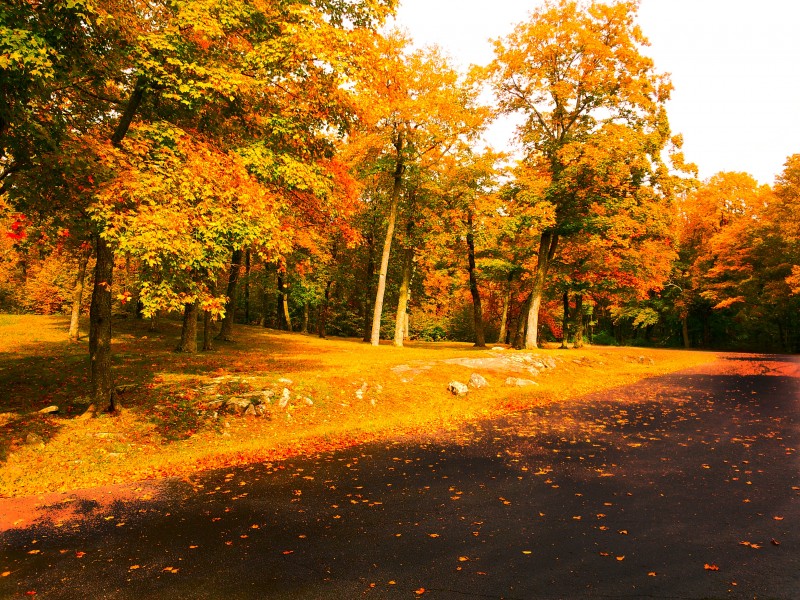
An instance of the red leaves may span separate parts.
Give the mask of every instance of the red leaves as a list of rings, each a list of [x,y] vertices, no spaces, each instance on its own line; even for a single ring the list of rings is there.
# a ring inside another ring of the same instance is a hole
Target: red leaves
[[[718,566],[714,564],[710,564],[706,563],[703,568],[708,571],[719,571],[719,567]]]

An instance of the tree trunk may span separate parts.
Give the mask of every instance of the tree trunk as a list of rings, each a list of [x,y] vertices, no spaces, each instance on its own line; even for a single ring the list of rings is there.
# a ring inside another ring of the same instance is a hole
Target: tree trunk
[[[574,339],[573,348],[582,348],[584,344],[583,337],[584,328],[583,319],[583,295],[579,292],[575,297],[575,308],[573,313],[574,329]]]
[[[407,308],[409,295],[409,291],[413,265],[414,251],[413,247],[407,247],[404,253],[403,274],[399,294],[395,328],[394,345],[399,347],[403,347],[403,342],[407,335],[406,327],[407,319]]]
[[[241,268],[242,256],[242,249],[233,250],[226,294],[227,298],[225,308],[225,315],[221,321],[221,329],[217,338],[227,341],[232,341],[233,337],[233,328],[235,317],[237,294],[237,287]]]
[[[320,338],[326,338],[326,325],[328,314],[328,309],[331,287],[333,283],[332,281],[328,281],[326,285],[324,296],[322,304],[319,308],[318,327],[318,334]]]
[[[305,302],[303,306],[303,314],[302,329],[302,333],[306,334],[308,333],[309,315],[309,303]]]
[[[473,214],[471,209],[467,209],[467,232],[466,239],[468,251],[468,266],[470,291],[473,302],[473,314],[475,333],[475,347],[485,347],[485,340],[481,299],[479,289],[477,283],[474,239],[473,226]]]
[[[557,247],[558,235],[551,231],[546,231],[541,234],[538,258],[535,273],[530,306],[527,317],[527,330],[525,340],[525,349],[536,349],[538,345],[538,316],[547,275],[548,268]]]
[[[113,392],[113,382],[111,370],[111,345],[112,329],[111,324],[112,302],[112,283],[114,260],[113,252],[107,241],[98,235],[96,241],[96,261],[93,292],[90,313],[90,323],[89,348],[91,363],[91,400],[96,409],[113,411],[117,409]]]
[[[98,408],[105,406],[112,412],[118,408],[113,392],[113,379],[111,371],[111,346],[112,330],[111,323],[112,301],[112,283],[114,260],[113,251],[107,241],[97,234],[96,241],[96,259],[95,276],[90,313],[90,335],[89,346],[91,366],[91,375],[90,392],[93,405]],[[140,76],[137,80],[134,88],[112,136],[111,141],[114,146],[119,146],[127,133],[134,116],[142,102],[147,84],[145,78]]]
[[[203,316],[203,351],[209,351],[213,349],[212,338],[213,340],[213,334],[211,316],[211,312],[205,309]]]
[[[284,283],[282,283],[281,290],[281,306],[283,313],[283,317],[286,327],[287,331],[292,332],[293,330],[289,309],[288,298],[288,286]]]
[[[181,339],[176,349],[179,352],[193,353],[197,351],[197,324],[199,309],[199,304],[196,302],[185,304],[182,330],[181,335]]]
[[[682,314],[681,317],[681,327],[684,346],[685,349],[691,349],[691,342],[689,334],[688,325],[688,314]]]
[[[373,280],[375,272],[374,251],[374,232],[371,231],[367,239],[368,257],[366,272],[366,278],[364,288],[363,308],[364,318],[364,327],[363,342],[370,342],[372,335],[372,315],[370,309],[372,296]]]
[[[502,314],[501,317],[500,328],[497,340],[497,344],[505,344],[507,334],[508,316],[510,303],[513,275],[510,271],[507,277],[507,285],[504,293]]]
[[[247,249],[245,253],[245,282],[244,293],[245,315],[245,322],[248,326],[250,323],[250,284],[251,262],[250,249]]]
[[[570,315],[569,310],[569,299],[568,292],[564,291],[562,299],[563,307],[562,332],[562,343],[560,348],[564,349],[568,348],[568,332]]]
[[[402,134],[398,134],[395,144],[396,152],[396,166],[394,174],[394,181],[390,201],[387,230],[382,254],[378,285],[373,313],[371,340],[372,346],[378,346],[380,342],[380,331],[382,310],[386,286],[386,280],[393,235],[405,168],[402,154],[404,141]]]
[[[85,283],[85,278],[87,267],[91,252],[91,246],[87,245],[81,248],[78,257],[78,270],[73,291],[73,296],[71,318],[69,332],[69,339],[74,342],[79,341],[79,321]]]
[[[525,332],[527,321],[526,317],[529,310],[532,297],[532,293],[530,293],[520,307],[520,313],[517,322],[517,326],[513,341],[513,347],[516,349],[522,349],[524,346]]]

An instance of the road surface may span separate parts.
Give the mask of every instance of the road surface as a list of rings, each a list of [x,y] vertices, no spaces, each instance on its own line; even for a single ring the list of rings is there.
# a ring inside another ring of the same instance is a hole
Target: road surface
[[[0,597],[71,599],[277,599],[422,598],[426,599],[687,598],[800,598],[800,362],[797,357],[729,355],[710,366],[462,427],[456,432],[439,432],[290,461],[205,473],[189,481],[168,482],[159,500],[118,503],[108,508],[84,500],[77,520],[8,531],[0,535]]]

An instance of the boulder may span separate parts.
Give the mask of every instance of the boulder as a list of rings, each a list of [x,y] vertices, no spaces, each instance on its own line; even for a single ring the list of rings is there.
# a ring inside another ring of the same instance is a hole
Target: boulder
[[[481,375],[477,373],[472,373],[470,377],[469,383],[468,385],[476,389],[480,389],[488,386],[488,383],[485,378]]]
[[[288,404],[291,396],[290,391],[286,388],[284,388],[282,394],[281,398],[278,404],[280,408],[285,408]]]
[[[238,397],[233,397],[228,399],[225,403],[225,407],[230,409],[236,412],[241,412],[245,411],[253,405],[250,399]]]
[[[255,408],[253,404],[249,404],[244,413],[247,416],[256,416],[257,413]]]
[[[448,390],[454,395],[459,396],[463,396],[467,394],[469,390],[468,386],[460,382],[456,381],[451,381],[448,386]]]
[[[538,383],[532,380],[512,377],[509,377],[504,381],[507,386],[521,387],[533,385],[538,385]]]

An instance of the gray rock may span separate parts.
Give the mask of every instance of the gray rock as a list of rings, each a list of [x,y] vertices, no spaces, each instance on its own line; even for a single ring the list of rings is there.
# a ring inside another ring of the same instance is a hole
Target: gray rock
[[[282,378],[278,379],[278,382],[285,385],[292,385],[293,381],[291,379],[287,378]]]
[[[527,379],[515,378],[513,377],[509,377],[504,381],[507,386],[521,387],[533,385],[538,385],[538,383],[534,381]]]
[[[506,348],[499,346],[495,346],[490,349],[493,351],[504,351]]]
[[[250,399],[238,397],[233,397],[228,399],[225,403],[225,407],[229,407],[239,412],[244,411],[253,404]]]
[[[469,383],[468,385],[476,389],[480,389],[488,386],[488,383],[485,378],[481,375],[477,373],[472,373],[470,377]]]
[[[467,394],[469,390],[468,386],[460,382],[456,381],[451,381],[448,386],[448,391],[457,396],[462,396]]]
[[[225,399],[217,399],[207,402],[206,406],[211,410],[217,410],[221,408],[225,403]]]
[[[542,357],[541,361],[545,368],[552,369],[556,368],[557,364],[556,360],[554,358],[550,357]]]
[[[256,416],[256,410],[253,404],[249,404],[244,413],[246,416]]]
[[[25,439],[26,443],[33,445],[44,445],[44,439],[36,433],[31,432],[27,434]]]
[[[288,405],[290,398],[290,392],[287,388],[283,388],[282,396],[278,404],[280,408],[284,408]]]
[[[59,407],[55,405],[51,405],[38,411],[39,414],[48,414],[55,413],[59,412]]]

